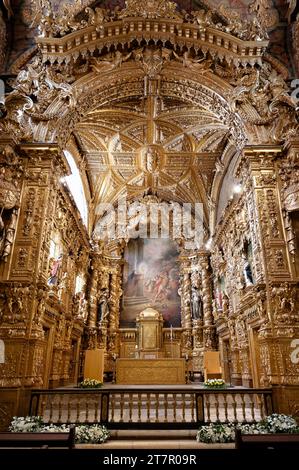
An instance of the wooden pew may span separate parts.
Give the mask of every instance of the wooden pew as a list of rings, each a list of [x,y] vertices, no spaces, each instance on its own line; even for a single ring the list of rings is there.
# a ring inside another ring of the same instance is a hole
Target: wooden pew
[[[235,448],[242,450],[261,450],[259,449],[268,450],[272,449],[279,450],[294,450],[299,451],[299,434],[286,434],[282,433],[274,434],[242,434],[240,430],[236,430]]]
[[[45,449],[50,448],[66,448],[70,449],[74,448],[75,442],[75,427],[73,424],[70,428],[69,432],[47,432],[43,433],[35,432],[0,432],[0,448],[41,448]]]

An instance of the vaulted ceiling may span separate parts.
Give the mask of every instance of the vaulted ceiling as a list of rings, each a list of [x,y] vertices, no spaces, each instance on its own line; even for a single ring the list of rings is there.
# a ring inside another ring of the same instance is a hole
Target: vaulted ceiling
[[[74,134],[81,151],[86,155],[89,180],[95,199],[103,201],[114,201],[121,193],[137,194],[148,189],[165,199],[174,198],[181,202],[206,202],[216,170],[216,165],[227,143],[229,128],[216,114],[202,107],[196,107],[181,98],[161,95],[153,99],[144,97],[143,93],[138,96],[128,98],[120,97],[108,105],[90,110],[81,122],[77,124]],[[150,147],[156,155],[154,166],[145,161],[145,154]]]
[[[140,24],[136,30],[126,27],[129,16],[125,18],[122,34],[134,33],[134,37],[123,38],[117,25],[112,35],[111,23],[122,18],[118,11],[108,19],[100,13],[98,19],[89,15],[84,37],[81,13],[86,15],[85,5],[112,8],[117,5],[124,6],[124,1],[76,1],[60,2],[50,0],[56,12],[67,4],[72,4],[71,11],[77,14],[75,27],[69,30],[61,23],[61,32],[56,36],[43,31],[37,40],[39,51],[43,53],[42,65],[31,66],[33,93],[28,91],[29,99],[36,96],[32,103],[35,138],[39,141],[52,136],[54,140],[67,135],[62,145],[72,145],[80,156],[76,163],[83,163],[94,212],[101,202],[114,202],[125,193],[131,199],[150,192],[164,200],[181,202],[202,202],[207,223],[211,208],[217,205],[223,179],[228,170],[233,174],[231,163],[246,140],[243,124],[248,125],[252,120],[251,130],[254,137],[256,121],[267,121],[269,114],[259,115],[263,104],[262,87],[268,80],[268,69],[263,70],[266,75],[259,84],[259,74],[254,67],[259,68],[265,44],[259,32],[246,40],[246,48],[242,37],[235,32],[244,26],[236,13],[247,18],[254,12],[264,24],[264,31],[274,32],[279,16],[273,4],[262,2],[260,6],[258,0],[228,1],[226,5],[234,8],[225,12],[221,0],[178,2],[180,8],[190,12],[203,7],[205,28],[202,17],[184,13],[184,30],[182,34],[180,20],[168,35],[162,36],[167,29],[166,22],[160,29],[154,23],[150,36],[144,23],[144,36],[140,39]],[[23,61],[17,60],[12,68],[22,67],[37,50],[29,51],[24,41]],[[28,26],[34,15],[25,1],[21,21]],[[267,60],[286,76],[288,70],[267,54]],[[243,119],[236,112],[236,103],[242,103]],[[51,118],[42,117],[40,124],[35,125],[41,110]],[[212,7],[212,30],[207,32],[211,25],[208,4]],[[10,62],[14,63],[15,52],[11,50]],[[251,90],[256,102],[249,104]],[[178,43],[170,44],[174,32]],[[223,23],[219,30],[218,15]],[[57,21],[62,16],[55,12]],[[52,118],[58,116],[55,126]],[[229,100],[235,90],[234,100]],[[161,41],[154,37],[157,32]],[[284,19],[287,12],[280,13]],[[44,84],[36,86],[38,80]],[[253,39],[257,42],[252,49]],[[44,101],[45,107],[38,107]],[[68,43],[63,36],[70,38]]]

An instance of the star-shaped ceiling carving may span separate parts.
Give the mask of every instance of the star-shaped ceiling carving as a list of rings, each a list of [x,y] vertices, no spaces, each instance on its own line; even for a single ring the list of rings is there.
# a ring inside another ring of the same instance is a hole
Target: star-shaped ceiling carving
[[[74,133],[83,153],[86,155],[87,172],[95,202],[113,202],[121,195],[135,196],[149,189],[163,199],[181,202],[203,202],[206,207],[216,167],[215,162],[219,160],[227,141],[230,129],[214,113],[201,107],[196,107],[180,98],[159,95],[152,97],[138,96],[118,99],[105,106],[90,110],[84,118],[76,127]]]

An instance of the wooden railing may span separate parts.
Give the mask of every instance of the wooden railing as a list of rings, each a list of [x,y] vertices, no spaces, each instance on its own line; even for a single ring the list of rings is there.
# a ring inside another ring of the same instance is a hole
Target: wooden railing
[[[111,429],[132,428],[196,428],[201,424],[215,422],[255,423],[272,412],[272,397],[271,390],[262,389],[245,389],[213,390],[177,388],[173,389],[161,388],[147,391],[139,388],[130,389],[118,388],[85,390],[74,388],[70,389],[32,390],[31,395],[29,415],[41,415],[46,423],[72,423],[76,424],[99,423],[106,425]]]

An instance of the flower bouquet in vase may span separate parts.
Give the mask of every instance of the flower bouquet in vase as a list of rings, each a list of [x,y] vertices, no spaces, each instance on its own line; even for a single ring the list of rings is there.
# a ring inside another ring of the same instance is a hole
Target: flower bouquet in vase
[[[204,387],[211,389],[225,388],[226,386],[225,381],[222,379],[209,379],[204,382]]]
[[[87,378],[78,384],[79,388],[101,388],[103,385],[103,383],[98,380],[94,379]]]

